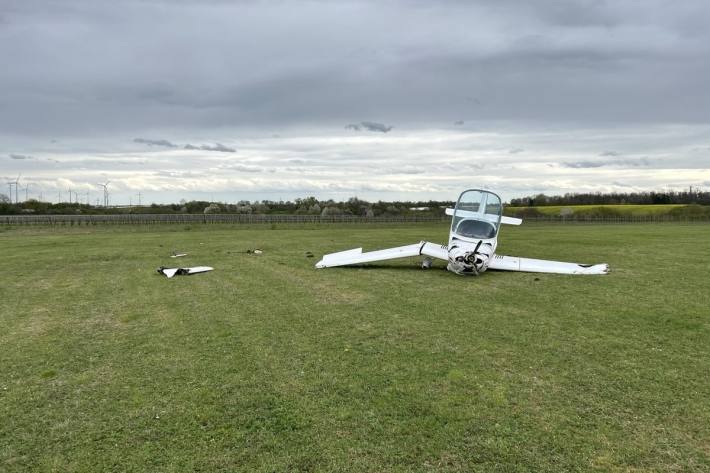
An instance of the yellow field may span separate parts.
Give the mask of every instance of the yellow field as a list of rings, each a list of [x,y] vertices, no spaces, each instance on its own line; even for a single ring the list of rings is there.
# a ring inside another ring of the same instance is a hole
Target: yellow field
[[[598,214],[610,211],[624,215],[642,216],[666,214],[672,210],[677,208],[688,207],[684,204],[639,205],[631,204],[621,205],[583,205],[549,206],[519,207],[509,206],[505,208],[507,214],[515,214],[526,209],[534,209],[544,215],[560,215],[563,209],[571,209],[574,214]]]

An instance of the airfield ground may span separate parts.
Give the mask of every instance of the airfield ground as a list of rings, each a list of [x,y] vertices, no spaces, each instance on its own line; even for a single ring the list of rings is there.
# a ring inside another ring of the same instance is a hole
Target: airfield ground
[[[413,259],[359,268],[313,269],[321,254],[363,245],[367,250],[427,240],[445,243],[446,224],[384,226],[264,227],[208,226],[30,228],[0,229],[0,471],[591,471],[710,471],[710,225],[529,225],[502,228],[500,253],[612,265],[612,275],[583,277],[489,272],[476,279],[445,273],[442,262],[426,272]],[[212,265],[215,272],[169,280],[155,272],[155,268],[177,262],[186,265]],[[178,261],[167,257],[174,249],[190,255]],[[261,256],[244,253],[253,247],[265,250]]]

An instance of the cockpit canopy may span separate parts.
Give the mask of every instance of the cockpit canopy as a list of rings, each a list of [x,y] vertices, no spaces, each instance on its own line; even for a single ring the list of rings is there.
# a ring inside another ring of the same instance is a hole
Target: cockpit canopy
[[[502,213],[502,205],[499,196],[489,191],[472,189],[465,191],[460,195],[455,208],[451,228],[452,236],[466,240],[491,239],[497,235]]]

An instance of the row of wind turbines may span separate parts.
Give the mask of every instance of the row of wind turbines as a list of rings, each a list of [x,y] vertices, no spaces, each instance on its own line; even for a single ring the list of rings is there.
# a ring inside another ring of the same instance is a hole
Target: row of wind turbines
[[[8,181],[7,184],[9,188],[9,193],[10,203],[15,203],[15,204],[20,203],[19,196],[20,183],[21,174],[18,174],[18,177],[13,181]],[[109,195],[108,186],[111,182],[107,181],[104,183],[96,183],[103,188],[103,207],[109,207]],[[69,203],[79,203],[79,193],[69,188]],[[29,182],[22,188],[25,192],[25,201],[29,201]],[[86,203],[89,204],[89,191],[86,191]],[[61,202],[61,190],[58,194],[58,203]],[[14,187],[14,202],[13,201],[13,185]],[[74,194],[74,200],[72,200],[72,194]],[[39,200],[43,200],[41,196]],[[97,198],[97,200],[97,206],[99,203]],[[140,193],[139,195],[139,202],[140,200]]]

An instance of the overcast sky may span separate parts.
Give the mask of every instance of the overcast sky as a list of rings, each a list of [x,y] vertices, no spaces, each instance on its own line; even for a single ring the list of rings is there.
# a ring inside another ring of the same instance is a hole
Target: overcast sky
[[[94,202],[99,196],[98,182],[110,181],[111,203],[146,202],[169,202],[184,199],[289,199],[311,195],[340,200],[356,195],[366,199],[454,199],[463,188],[484,186],[507,198],[541,192],[626,191],[710,186],[710,4],[707,0],[661,1],[423,1],[312,1],[308,2],[208,1],[0,0],[0,193],[21,173],[20,189],[29,184],[28,196],[67,200],[69,188]]]

